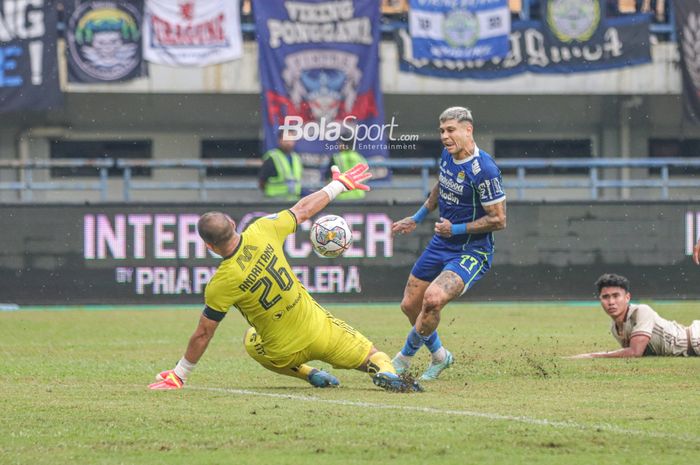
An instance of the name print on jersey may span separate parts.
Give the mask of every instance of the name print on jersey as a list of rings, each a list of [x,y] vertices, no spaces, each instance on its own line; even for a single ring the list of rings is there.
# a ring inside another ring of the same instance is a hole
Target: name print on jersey
[[[488,200],[493,198],[504,194],[501,184],[500,180],[497,178],[490,178],[492,179],[487,179],[478,185],[478,189],[481,200]]]

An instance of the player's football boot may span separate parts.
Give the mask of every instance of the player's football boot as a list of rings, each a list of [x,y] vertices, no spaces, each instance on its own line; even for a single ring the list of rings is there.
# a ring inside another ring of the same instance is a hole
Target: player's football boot
[[[446,354],[445,358],[442,362],[438,363],[431,362],[425,372],[421,375],[420,380],[425,381],[429,381],[438,379],[439,375],[446,369],[450,367],[454,363],[454,359],[451,353],[446,350]]]
[[[315,369],[308,375],[307,379],[312,386],[320,388],[335,387],[340,385],[339,380],[334,376],[322,370]]]
[[[423,392],[423,389],[418,382],[411,379],[408,379],[390,372],[377,372],[372,378],[374,384],[390,392]]]
[[[166,390],[179,389],[183,387],[184,383],[171,369],[166,375],[165,378],[149,385],[149,389],[154,390]],[[159,376],[167,372],[161,372],[158,376]]]
[[[392,364],[397,374],[401,375],[409,370],[410,364],[406,359],[401,356],[401,352],[398,352],[392,360]]]

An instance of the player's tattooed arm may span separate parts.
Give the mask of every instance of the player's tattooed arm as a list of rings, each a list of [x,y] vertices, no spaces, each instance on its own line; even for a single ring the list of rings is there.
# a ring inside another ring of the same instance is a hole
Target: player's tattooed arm
[[[409,216],[393,223],[392,226],[392,234],[405,234],[413,232],[416,228],[417,224],[413,216]],[[428,199],[424,202],[423,207],[429,211],[427,212],[433,211],[437,206],[439,187],[439,183],[436,183],[429,195]]]
[[[435,222],[434,229],[435,234],[439,236],[451,238],[452,234],[452,223],[447,219],[440,217],[439,221]]]
[[[416,228],[417,224],[412,217],[407,217],[393,223],[392,226],[392,234],[404,234],[413,232]]]
[[[506,200],[495,204],[484,206],[486,214],[472,222],[467,223],[466,232],[469,234],[475,234],[484,233],[501,230],[506,228]]]
[[[436,182],[424,204],[424,205],[430,212],[436,209],[438,205],[439,189],[439,184],[440,183]]]

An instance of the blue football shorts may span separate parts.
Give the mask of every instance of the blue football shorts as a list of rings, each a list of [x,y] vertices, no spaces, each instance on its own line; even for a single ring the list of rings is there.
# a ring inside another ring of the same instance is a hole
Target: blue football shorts
[[[465,284],[462,294],[469,289],[487,273],[491,265],[493,255],[492,251],[485,251],[481,248],[468,248],[464,250],[454,251],[436,247],[430,243],[414,265],[411,274],[421,280],[432,281],[443,271],[451,271],[459,275]]]

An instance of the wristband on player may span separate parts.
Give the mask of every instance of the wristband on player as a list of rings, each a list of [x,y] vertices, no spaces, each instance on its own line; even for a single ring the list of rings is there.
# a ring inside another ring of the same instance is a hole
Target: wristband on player
[[[321,190],[325,192],[328,196],[331,202],[339,195],[347,190],[343,183],[337,180],[332,180],[328,185],[324,186]]]
[[[466,234],[467,232],[467,226],[466,222],[461,224],[452,224],[451,227],[451,231],[452,235],[457,235]]]
[[[417,223],[421,223],[429,213],[429,210],[423,205],[411,218]]]

